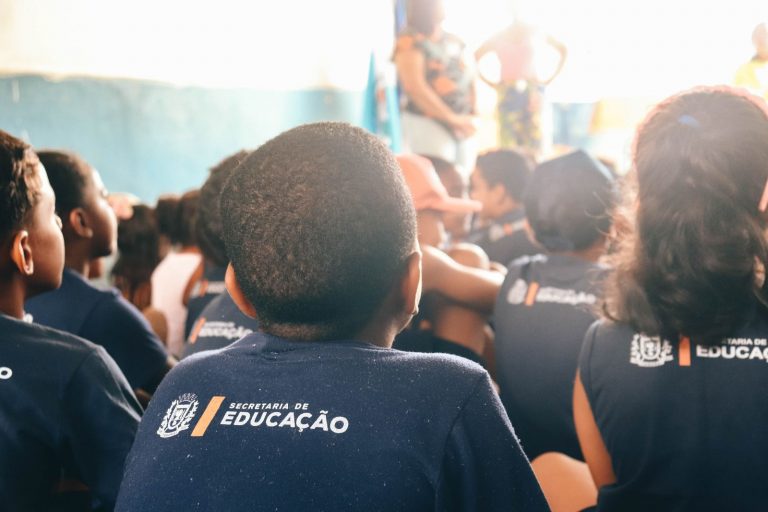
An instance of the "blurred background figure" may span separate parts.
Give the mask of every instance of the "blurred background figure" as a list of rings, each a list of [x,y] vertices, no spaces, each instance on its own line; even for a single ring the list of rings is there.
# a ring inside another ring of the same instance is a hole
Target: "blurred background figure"
[[[467,59],[464,42],[456,36],[445,32],[442,27],[445,16],[443,0],[409,0],[408,5],[407,25],[397,38],[394,57],[403,94],[402,126],[404,151],[440,157],[465,169],[471,169],[476,155],[476,144],[473,137],[476,131],[475,109],[475,76],[473,64]]]
[[[500,81],[494,82],[481,73],[480,77],[498,92],[497,112],[500,148],[515,148],[535,158],[540,155],[542,148],[542,134],[541,119],[544,89],[557,77],[565,63],[567,53],[565,45],[548,35],[542,33],[535,27],[518,19],[513,24],[485,41],[475,52],[475,58],[479,61],[488,54],[494,54],[500,63]],[[536,66],[536,52],[540,51],[545,44],[560,54],[556,69],[547,77],[542,77]]]
[[[744,87],[754,94],[768,100],[768,23],[764,22],[757,25],[754,29],[752,35],[752,42],[755,49],[755,53],[749,62],[742,65],[737,71],[734,81],[735,86]]]
[[[187,309],[183,301],[185,290],[190,279],[202,260],[196,240],[196,221],[200,194],[199,189],[186,192],[180,199],[170,197],[160,198],[156,209],[159,231],[166,241],[161,241],[161,253],[167,243],[168,251],[151,276],[152,290],[152,306],[164,314],[168,327],[167,345],[170,353],[177,356],[181,354],[184,340],[184,330],[187,313]]]
[[[124,298],[130,302],[140,310],[163,343],[167,343],[168,326],[164,314],[152,306],[152,295],[151,276],[160,261],[160,237],[153,209],[147,205],[138,204],[120,210],[122,218],[118,221],[118,257],[111,271],[114,286],[120,291]]]

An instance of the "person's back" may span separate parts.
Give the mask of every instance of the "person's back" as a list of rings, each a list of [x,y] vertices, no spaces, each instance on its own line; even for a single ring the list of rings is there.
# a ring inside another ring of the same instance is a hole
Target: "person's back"
[[[233,343],[248,334],[258,329],[258,321],[245,315],[234,302],[226,290],[215,298],[204,308],[195,322],[185,345],[182,358],[186,358],[195,353],[203,351],[221,349]]]
[[[615,271],[608,275],[603,318],[590,329],[583,345],[574,392],[574,417],[582,449],[599,490],[598,511],[664,510],[764,510],[768,495],[762,476],[768,469],[768,445],[763,434],[768,408],[761,391],[768,385],[768,311],[765,305],[765,269],[768,258],[765,209],[768,204],[768,114],[762,101],[724,88],[706,88],[671,97],[655,108],[638,130],[634,159],[636,194],[628,197],[635,228],[625,233],[613,257]]]
[[[122,493],[135,498],[121,502],[121,510],[164,510],[175,506],[190,510],[264,510],[408,510],[443,509],[524,510],[535,503],[534,485],[527,462],[516,450],[516,442],[507,424],[497,421],[503,412],[496,401],[487,372],[457,357],[407,353],[353,341],[323,342],[292,342],[255,332],[221,351],[193,356],[185,360],[150,405],[140,432],[141,453],[153,453],[153,457],[132,457]],[[171,474],[171,478],[154,479],[156,474]]]
[[[645,335],[626,326],[608,322],[597,323],[586,336],[580,366],[580,375],[607,448],[613,460],[617,481],[600,489],[600,510],[761,510],[768,501],[768,494],[763,476],[768,468],[768,444],[762,435],[763,427],[768,421],[768,408],[761,390],[768,386],[768,313],[763,306],[756,306],[748,323],[716,345],[704,345],[691,340],[683,342]]]
[[[526,455],[532,460],[543,453],[551,451],[560,452],[577,459],[583,459],[578,443],[572,417],[572,387],[583,336],[595,319],[594,309],[598,304],[600,278],[605,269],[596,264],[572,256],[560,255],[540,256],[522,258],[511,266],[498,300],[494,316],[497,380],[502,401],[519,437]]]
[[[0,130],[0,295],[0,501],[2,509],[10,512],[40,510],[112,510],[122,475],[123,463],[133,440],[141,410],[123,375],[103,349],[76,336],[24,321],[24,299],[59,286],[64,262],[64,243],[61,231],[61,221],[55,214],[55,197],[44,168],[33,151],[21,141]]]
[[[597,262],[605,249],[607,233],[611,227],[610,210],[616,199],[611,173],[583,151],[576,151],[540,164],[533,173],[524,198],[525,211],[534,237],[550,254],[521,258],[510,266],[494,310],[496,365],[501,398],[520,438],[524,451],[532,460],[543,453],[554,451],[582,460],[572,416],[573,380],[584,335],[596,316],[601,280],[606,269]]]
[[[162,383],[143,420],[129,459],[117,510],[166,510],[171,507],[189,510],[546,510],[544,499],[485,371],[473,363],[445,355],[401,353],[390,349],[394,336],[410,321],[417,307],[421,276],[413,207],[393,156],[379,140],[359,128],[337,123],[321,123],[292,129],[261,146],[235,171],[222,192],[221,208],[227,252],[231,259],[226,282],[233,299],[244,312],[259,319],[260,329],[223,350],[195,355],[183,361]]]

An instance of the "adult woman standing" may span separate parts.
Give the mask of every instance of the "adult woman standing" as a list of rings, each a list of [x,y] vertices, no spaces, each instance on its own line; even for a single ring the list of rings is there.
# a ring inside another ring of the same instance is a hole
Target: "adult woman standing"
[[[403,93],[402,129],[405,152],[424,154],[440,157],[467,170],[473,168],[476,151],[473,136],[475,132],[475,76],[472,68],[465,57],[465,44],[456,36],[445,32],[441,25],[444,19],[443,0],[409,0],[407,14],[408,24],[397,38],[394,59]]]
[[[627,199],[635,220],[616,257],[606,293],[605,318],[592,326],[585,337],[574,394],[574,413],[579,441],[599,491],[598,510],[764,510],[768,497],[763,475],[768,471],[768,442],[763,432],[768,421],[768,405],[761,391],[768,386],[768,307],[765,274],[768,257],[766,236],[768,193],[768,116],[760,100],[730,90],[709,88],[683,94],[661,102],[638,130],[634,159],[636,193]]]
[[[564,65],[567,53],[565,45],[550,36],[542,33],[533,26],[519,20],[486,41],[475,51],[475,57],[479,62],[487,53],[495,54],[499,61],[501,78],[495,82],[480,74],[481,79],[497,90],[498,97],[497,110],[499,129],[499,144],[500,148],[519,149],[534,158],[540,156],[542,139],[541,116],[544,88],[556,78]],[[548,45],[560,55],[556,70],[547,78],[541,78],[536,67],[536,54],[543,45]]]

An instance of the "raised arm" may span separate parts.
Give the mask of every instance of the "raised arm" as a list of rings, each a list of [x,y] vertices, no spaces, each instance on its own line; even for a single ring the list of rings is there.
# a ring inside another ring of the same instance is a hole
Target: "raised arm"
[[[555,70],[551,76],[547,79],[542,81],[543,84],[546,85],[550,84],[561,72],[566,60],[567,56],[567,48],[564,44],[550,36],[546,36],[546,43],[553,48],[559,53],[559,59],[558,64]]]

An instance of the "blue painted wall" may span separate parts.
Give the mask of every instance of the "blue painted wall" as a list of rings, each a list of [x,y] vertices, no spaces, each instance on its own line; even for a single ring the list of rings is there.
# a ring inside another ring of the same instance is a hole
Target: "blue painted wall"
[[[77,152],[100,171],[108,188],[113,191],[132,192],[151,204],[162,193],[183,191],[201,185],[210,167],[224,157],[242,148],[254,148],[284,130],[302,123],[324,120],[337,120],[360,124],[363,101],[363,92],[326,89],[294,91],[274,91],[239,89],[210,89],[198,87],[177,87],[170,85],[132,80],[73,78],[56,81],[33,75],[0,77],[0,128],[29,141],[37,148],[66,148]]]

